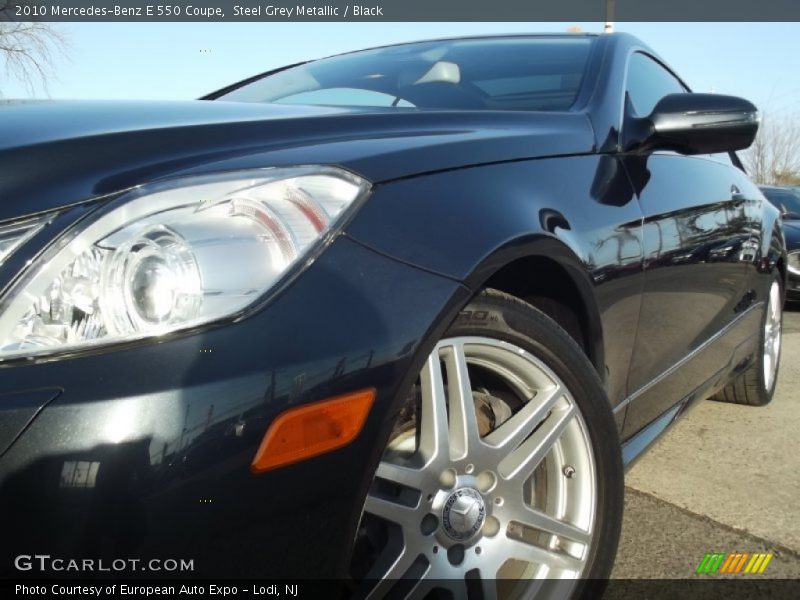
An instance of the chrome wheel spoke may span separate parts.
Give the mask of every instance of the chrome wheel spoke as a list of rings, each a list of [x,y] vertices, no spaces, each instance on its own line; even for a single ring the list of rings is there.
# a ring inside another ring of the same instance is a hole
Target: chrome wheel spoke
[[[368,600],[380,600],[396,585],[398,580],[402,579],[411,566],[418,557],[412,553],[404,546],[400,554],[392,557],[382,557],[381,561],[374,566],[367,578],[369,585],[370,583],[373,587],[361,594],[357,593],[353,596],[366,598]]]
[[[524,521],[526,525],[556,536],[564,540],[577,542],[586,546],[590,541],[591,537],[590,533],[576,526],[551,516],[541,511],[524,505]]]
[[[451,459],[456,460],[464,457],[470,452],[477,449],[480,439],[474,401],[463,344],[456,343],[447,348],[445,358],[448,380],[449,430]]]
[[[433,350],[420,374],[420,404],[416,413],[416,431],[405,427],[391,443],[375,474],[377,483],[365,501],[364,512],[377,518],[365,521],[367,552],[379,557],[367,569],[366,585],[375,585],[368,597],[381,598],[391,592],[407,598],[423,598],[431,589],[447,589],[460,599],[479,586],[479,596],[494,600],[498,597],[497,578],[515,577],[525,581],[525,598],[541,591],[531,579],[538,577],[573,579],[582,574],[593,538],[596,505],[596,472],[588,430],[571,392],[543,361],[508,342],[478,336],[442,340]],[[394,586],[399,578],[414,578],[400,589]]]
[[[527,479],[550,451],[575,415],[574,405],[570,404],[565,409],[553,410],[547,418],[543,421],[539,427],[527,440],[500,462],[498,470],[504,479]]]
[[[423,576],[415,583],[410,591],[404,596],[409,600],[423,600],[428,593],[433,590],[435,586],[432,577],[430,568],[428,568],[424,576]]]
[[[403,466],[385,461],[381,461],[376,472],[376,476],[387,481],[398,484],[418,490],[421,490],[425,475],[424,471]]]
[[[372,495],[368,495],[364,506],[364,512],[397,524],[406,527],[412,528],[416,522],[416,507],[411,507],[380,497]]]
[[[406,546],[400,556],[399,556],[394,560],[389,568],[381,577],[383,579],[393,580],[401,579],[406,573],[419,555],[411,552],[407,546]]]
[[[555,569],[579,573],[583,567],[583,561],[563,552],[545,548],[534,544],[530,544],[523,541],[507,537],[502,541],[502,547],[507,558],[528,562],[532,562]]]
[[[438,352],[435,350],[429,357],[420,375],[421,383],[421,406],[419,451],[426,464],[440,460],[449,461],[449,443],[447,402]]]
[[[556,402],[563,394],[562,388],[556,384],[550,389],[539,392],[515,415],[485,438],[485,442],[489,445],[496,448],[512,450],[518,447],[533,431],[553,407]]]

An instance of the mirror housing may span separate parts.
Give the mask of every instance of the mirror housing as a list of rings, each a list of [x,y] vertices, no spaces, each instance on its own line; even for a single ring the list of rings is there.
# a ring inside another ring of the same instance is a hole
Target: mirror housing
[[[632,117],[629,102],[626,109],[625,137],[623,147],[625,151],[641,153],[657,150],[670,150],[685,154],[709,154],[733,151],[748,148],[752,143],[759,127],[759,116],[757,108],[748,101],[738,97],[712,94],[678,93],[665,96],[658,102],[649,116],[641,118]]]

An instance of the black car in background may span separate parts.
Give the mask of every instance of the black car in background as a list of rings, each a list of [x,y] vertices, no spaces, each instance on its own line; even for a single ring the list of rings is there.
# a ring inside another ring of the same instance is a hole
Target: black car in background
[[[770,202],[781,211],[786,247],[788,255],[787,262],[788,275],[787,280],[786,295],[788,300],[800,301],[800,191],[797,187],[761,186],[761,190]]]
[[[623,471],[694,401],[711,396],[739,404],[764,405],[773,397],[780,353],[781,318],[787,262],[780,216],[743,172],[735,151],[751,144],[759,122],[752,103],[733,97],[692,93],[652,50],[630,35],[517,36],[430,41],[355,52],[263,74],[197,101],[177,103],[13,102],[0,109],[0,454],[0,564],[7,577],[63,575],[70,559],[103,560],[115,577],[163,576],[166,559],[171,577],[336,578],[356,597],[423,596],[436,587],[450,588],[455,597],[531,597],[565,579],[558,593],[582,592],[585,578],[607,578],[614,562],[623,508]]]

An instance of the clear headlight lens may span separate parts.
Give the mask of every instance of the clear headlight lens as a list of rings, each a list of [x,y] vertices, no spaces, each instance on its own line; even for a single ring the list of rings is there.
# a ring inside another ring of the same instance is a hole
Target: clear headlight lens
[[[0,265],[18,248],[37,233],[52,219],[53,215],[49,214],[30,218],[10,223],[4,225],[0,225]]]
[[[31,267],[4,300],[0,321],[0,360],[12,357],[35,355],[162,334],[237,314],[256,302],[336,224],[345,210],[368,191],[368,183],[347,171],[328,167],[277,168],[179,180],[131,192],[132,196],[84,227],[78,234],[62,242]]]
[[[788,267],[790,271],[796,275],[800,275],[800,251],[795,251],[788,254]]]

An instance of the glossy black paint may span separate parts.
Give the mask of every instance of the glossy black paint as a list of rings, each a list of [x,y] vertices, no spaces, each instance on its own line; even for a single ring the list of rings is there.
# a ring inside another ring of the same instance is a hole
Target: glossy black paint
[[[787,252],[794,252],[800,250],[800,220],[784,220],[784,230]]]
[[[663,97],[655,106],[652,114],[637,119],[631,115],[626,122],[626,135],[623,146],[626,151],[642,153],[658,150],[672,150],[685,154],[710,154],[745,149],[751,145],[758,129],[758,112],[755,106],[744,99],[716,94],[674,93]]]
[[[593,155],[500,164],[409,179],[381,188],[347,228],[346,235],[393,257],[466,282],[471,289],[479,289],[501,268],[522,258],[541,257],[568,273],[583,302],[586,344],[600,374],[604,378],[612,405],[617,405],[627,394],[626,377],[632,351],[630,340],[635,336],[644,281],[640,243],[642,213],[618,159]],[[540,215],[556,209],[568,228],[556,226],[553,233],[543,230]],[[533,289],[547,291],[546,281],[537,281],[536,270],[523,274]],[[383,222],[393,223],[390,231],[379,225]],[[587,193],[595,186],[596,198]],[[626,251],[632,243],[635,251]]]
[[[633,51],[652,52],[629,35],[599,36],[574,110],[554,114],[282,107],[210,102],[173,103],[16,103],[0,108],[0,222],[44,211],[58,211],[52,223],[0,267],[0,286],[5,287],[44,248],[122,190],[165,177],[277,165],[335,164],[359,173],[375,184],[372,196],[321,257],[258,312],[239,322],[72,358],[0,363],[0,510],[9,524],[0,542],[0,573],[12,573],[16,554],[48,553],[65,557],[120,556],[195,558],[195,575],[334,576],[344,574],[364,494],[404,396],[433,345],[468,299],[484,285],[503,287],[544,308],[556,302],[567,306],[574,319],[563,323],[596,366],[632,460],[692,401],[719,389],[754,359],[760,311],[774,272],[786,272],[786,256],[781,218],[740,170],[711,157],[625,151],[623,92],[628,58]],[[352,445],[322,457],[256,477],[247,468],[270,421],[285,408],[365,387],[377,387],[378,397],[363,433]]]
[[[800,217],[800,213],[790,212],[782,217],[786,251],[790,256],[787,270],[786,293],[787,300],[800,301]],[[771,197],[774,190],[782,194],[789,190],[797,199],[795,205],[786,209],[790,211],[800,204],[800,196],[796,188],[788,188],[772,186],[762,186],[761,189],[767,199],[771,201],[779,210],[783,210],[779,197]]]
[[[795,262],[788,270],[786,288],[786,294],[788,299],[795,301],[800,301],[800,220],[783,220],[783,228],[787,252],[792,253],[795,258]]]
[[[17,202],[0,202],[0,221],[20,217],[20,202],[25,213],[35,213],[110,194],[150,181],[183,174],[304,164],[340,164],[376,183],[430,172],[492,162],[510,161],[555,154],[589,153],[593,146],[592,130],[587,115],[571,114],[435,111],[398,113],[380,109],[350,109],[241,104],[222,102],[86,102],[43,102],[6,105],[2,113],[4,132],[0,145],[0,198],[20,198]]]
[[[674,154],[653,153],[644,160],[634,159],[627,162],[634,181],[646,181],[638,196],[644,216],[643,238],[646,287],[641,300],[641,315],[634,345],[634,356],[628,373],[629,395],[637,394],[638,401],[631,404],[626,423],[626,433],[636,432],[674,404],[674,398],[688,395],[700,382],[675,371],[658,385],[645,389],[653,381],[696,350],[728,325],[740,312],[754,301],[747,263],[755,261],[758,251],[746,253],[740,250],[715,260],[709,256],[715,247],[724,246],[741,237],[752,247],[761,236],[758,191],[740,170],[705,157],[687,157]],[[711,366],[714,374],[731,358],[723,349]]]
[[[342,237],[266,310],[240,323],[150,345],[0,370],[3,381],[23,390],[57,385],[64,390],[1,458],[0,509],[18,518],[7,520],[0,566],[7,575],[16,554],[47,551],[56,556],[126,556],[195,558],[196,575],[336,576],[345,557],[341,553],[307,552],[307,541],[314,538],[320,547],[335,547],[353,536],[365,483],[364,478],[345,475],[374,467],[399,394],[428,352],[426,339],[441,334],[440,317],[452,318],[469,294],[461,284],[390,260]],[[373,385],[380,391],[363,433],[353,445],[317,460],[254,477],[248,467],[271,419],[290,406]]]
[[[14,443],[19,436],[32,422],[36,416],[43,408],[60,394],[61,390],[57,388],[50,389],[35,389],[24,392],[13,392],[0,395],[0,417],[0,457]]]

